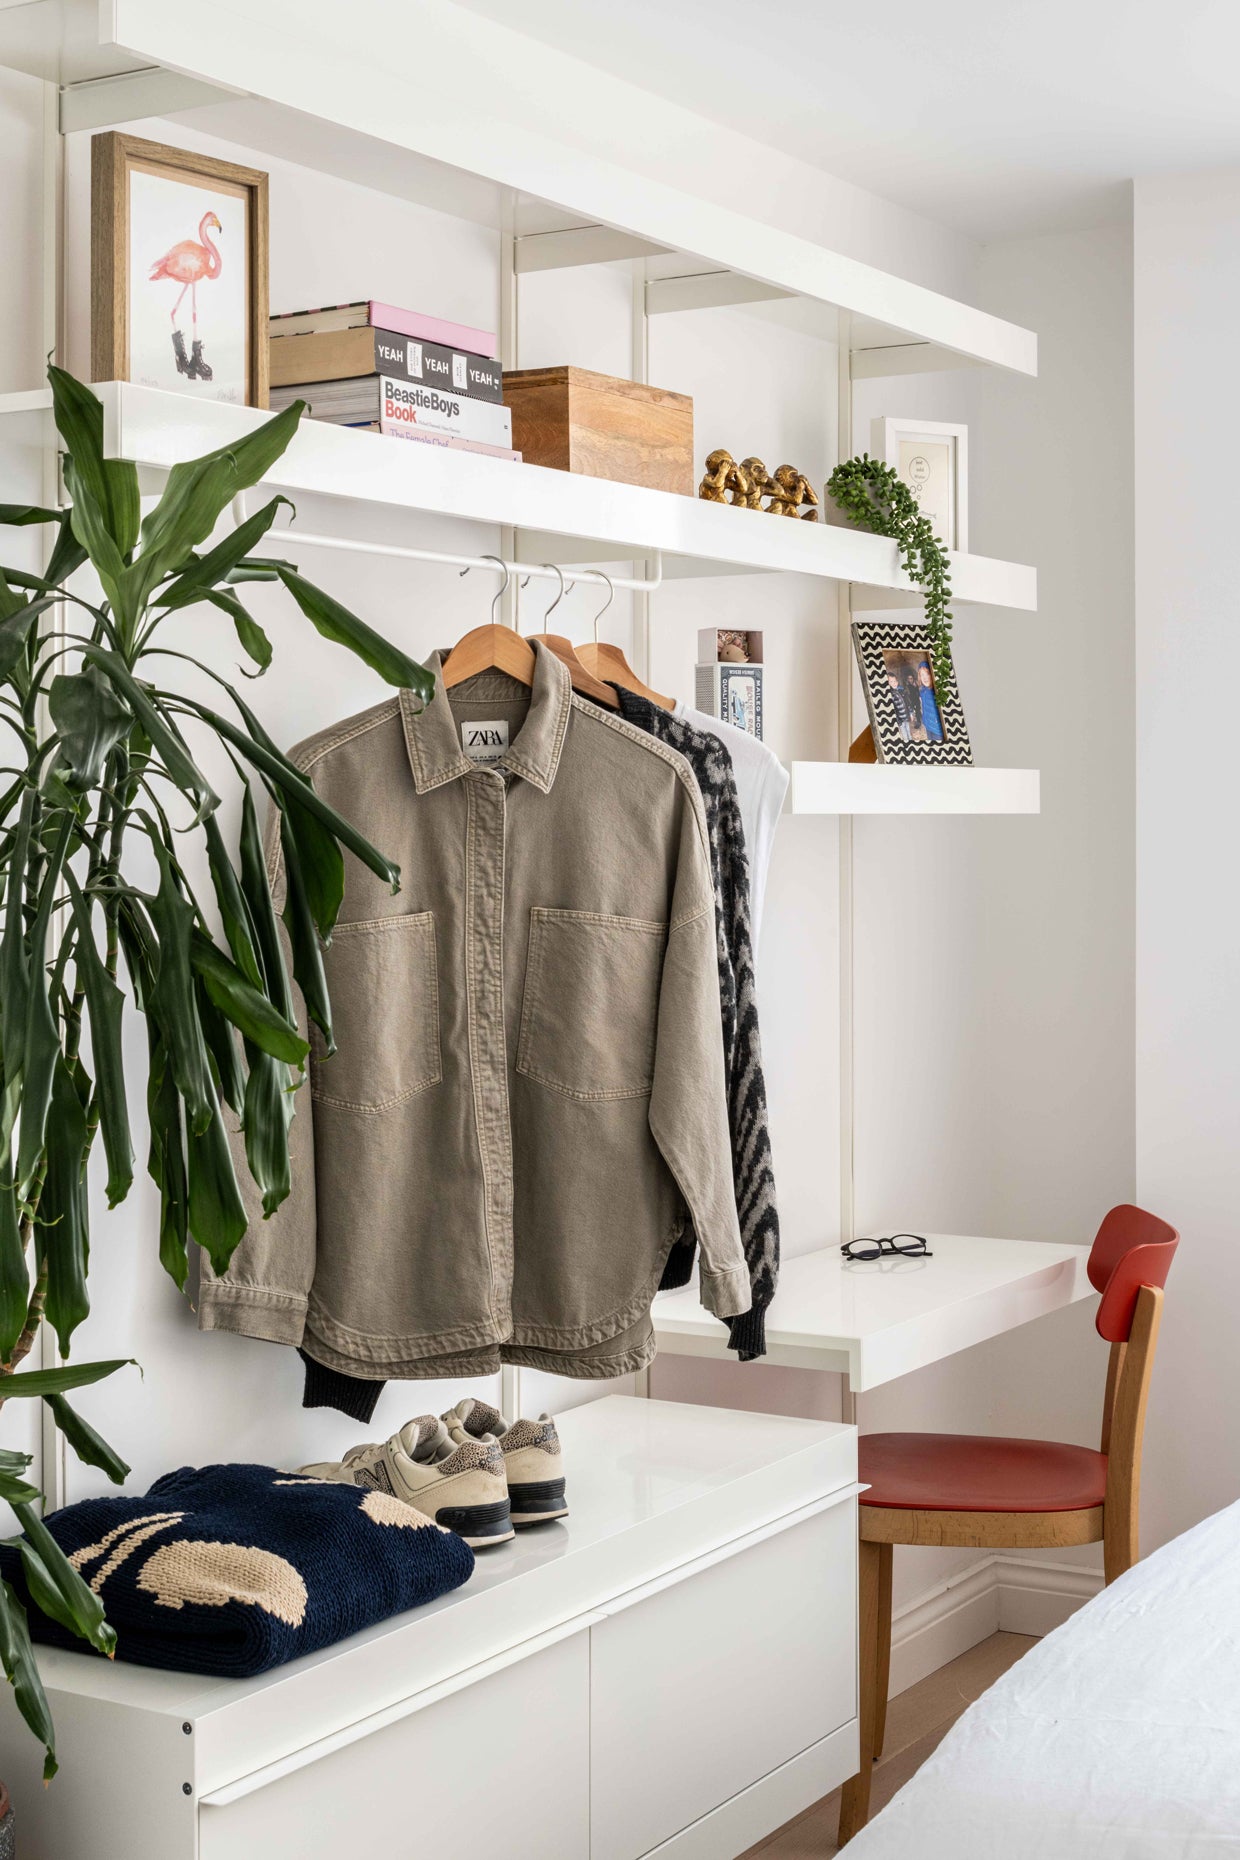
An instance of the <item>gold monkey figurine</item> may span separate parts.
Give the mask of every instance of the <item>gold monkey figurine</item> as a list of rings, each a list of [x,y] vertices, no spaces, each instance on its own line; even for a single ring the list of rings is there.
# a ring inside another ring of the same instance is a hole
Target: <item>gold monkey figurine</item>
[[[738,465],[726,449],[720,448],[708,455],[705,464],[705,472],[699,487],[698,496],[704,500],[743,506],[749,503],[752,492],[751,481],[743,466]]]
[[[769,499],[766,508],[769,513],[782,515],[806,521],[817,521],[819,499],[812,485],[805,475],[789,464],[782,464],[775,472],[769,486]],[[804,503],[810,508],[803,510],[799,507]]]

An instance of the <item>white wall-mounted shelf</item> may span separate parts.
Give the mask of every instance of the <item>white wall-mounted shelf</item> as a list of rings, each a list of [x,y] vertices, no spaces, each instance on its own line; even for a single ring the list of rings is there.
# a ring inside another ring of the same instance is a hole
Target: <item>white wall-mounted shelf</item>
[[[306,420],[267,482],[293,494],[313,494],[533,531],[522,547],[525,560],[628,560],[661,553],[672,573],[702,576],[735,572],[792,572],[862,583],[897,594],[912,592],[891,541],[862,532],[784,519],[682,496]],[[242,436],[269,416],[254,410],[123,383],[105,383],[97,389],[104,406],[104,450],[157,474]],[[982,556],[953,556],[953,589],[958,600],[1030,610],[1036,607],[1036,571]],[[50,391],[0,396],[0,415],[50,418]]]
[[[662,179],[651,164],[623,167],[609,150],[608,127],[619,106],[605,84],[587,134],[556,133],[570,79],[589,88],[589,70],[564,63],[525,36],[449,7],[412,8],[396,0],[369,0],[347,53],[342,51],[337,0],[301,0],[293,41],[283,7],[237,9],[226,0],[200,0],[193,8],[169,6],[166,0],[40,0],[34,5],[0,7],[0,61],[66,85],[60,105],[65,128],[82,130],[192,107],[197,126],[249,147],[498,227],[516,206],[518,233],[525,223],[592,235],[567,245],[556,263],[599,262],[616,255],[616,236],[629,239],[626,249],[672,256],[685,282],[662,280],[655,304],[664,309],[789,296],[836,307],[864,323],[849,339],[866,350],[922,343],[944,358],[1036,374],[1037,338],[1028,330]],[[389,72],[401,67],[469,72],[471,82],[422,98],[416,111]],[[640,139],[635,94],[627,99],[626,130]]]
[[[804,815],[984,815],[1037,814],[1040,810],[1040,773],[1029,769],[929,766],[793,761],[787,811]]]

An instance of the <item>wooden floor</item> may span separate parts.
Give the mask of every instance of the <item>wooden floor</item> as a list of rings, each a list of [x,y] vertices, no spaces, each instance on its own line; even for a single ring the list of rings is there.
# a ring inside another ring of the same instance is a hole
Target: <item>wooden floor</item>
[[[884,1752],[873,1776],[872,1815],[876,1815],[922,1764],[962,1712],[1035,1643],[1031,1637],[999,1632],[889,1702]],[[835,1842],[838,1820],[839,1792],[835,1792],[749,1850],[741,1860],[760,1855],[763,1860],[824,1860],[838,1851]]]

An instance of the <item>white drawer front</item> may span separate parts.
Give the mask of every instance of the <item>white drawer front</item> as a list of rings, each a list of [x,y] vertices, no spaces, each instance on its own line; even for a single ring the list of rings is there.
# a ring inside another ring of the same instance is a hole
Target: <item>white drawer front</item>
[[[856,1501],[852,1497],[616,1613],[591,1629],[591,1860],[635,1860],[846,1723],[855,1713]]]
[[[380,1856],[387,1860],[479,1860],[479,1855],[500,1855],[506,1860],[586,1860],[588,1844],[589,1643],[585,1630],[224,1805],[203,1804],[200,1810],[200,1860],[270,1860],[286,1855],[301,1860],[337,1860],[350,1855]]]

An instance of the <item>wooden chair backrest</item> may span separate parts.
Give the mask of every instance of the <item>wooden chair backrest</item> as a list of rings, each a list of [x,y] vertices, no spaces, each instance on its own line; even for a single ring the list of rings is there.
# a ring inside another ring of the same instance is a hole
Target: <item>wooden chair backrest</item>
[[[1154,1215],[1128,1204],[1110,1210],[1097,1233],[1088,1264],[1090,1280],[1102,1294],[1095,1321],[1097,1330],[1110,1344],[1101,1433],[1101,1450],[1108,1455],[1106,1512],[1128,1518],[1136,1531],[1144,1425],[1166,1280],[1180,1237],[1174,1228]]]

